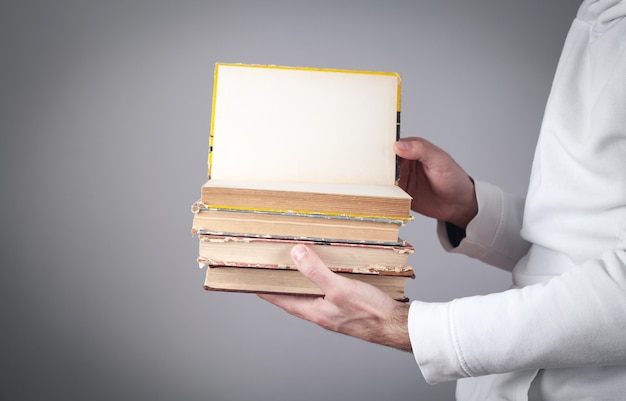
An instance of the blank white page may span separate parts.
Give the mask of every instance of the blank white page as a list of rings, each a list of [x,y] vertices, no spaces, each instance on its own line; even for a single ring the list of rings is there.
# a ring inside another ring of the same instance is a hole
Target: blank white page
[[[371,73],[228,64],[218,64],[216,68],[212,126],[211,180],[271,181],[383,185],[392,185],[395,180],[395,156],[393,145],[396,139],[396,124],[399,96],[399,75],[392,73]]]

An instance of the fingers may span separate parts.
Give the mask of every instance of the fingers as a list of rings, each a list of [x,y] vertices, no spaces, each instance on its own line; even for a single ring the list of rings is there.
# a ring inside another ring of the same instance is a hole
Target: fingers
[[[337,280],[341,280],[341,277],[332,272],[310,248],[300,244],[294,246],[291,251],[291,255],[298,269],[303,275],[309,279],[326,295],[336,284]]]
[[[312,320],[313,313],[313,309],[315,306],[321,299],[320,297],[309,297],[281,294],[257,294],[259,298],[269,302],[283,309],[289,313],[295,316],[309,320]]]
[[[311,249],[303,245],[295,245],[291,251],[291,255],[299,271],[316,285],[324,294],[328,294],[334,287],[337,288],[340,281],[345,279],[337,275],[330,270]],[[283,309],[289,313],[298,317],[308,320],[326,327],[322,323],[324,320],[325,314],[320,311],[324,308],[325,299],[321,297],[308,297],[278,294],[258,294],[259,297]]]
[[[408,315],[408,306],[395,301],[381,290],[373,286],[335,274],[327,267],[311,249],[303,245],[297,245],[292,248],[291,254],[299,271],[319,287],[327,295],[323,297],[313,297],[276,294],[259,294],[259,297],[283,309],[287,312],[316,324],[326,329],[356,337],[364,340],[407,350],[411,350],[407,327]]]
[[[423,148],[426,141],[421,138],[413,137],[411,138],[403,138],[398,141],[394,144],[394,148],[397,155],[405,159],[414,160],[418,160],[424,152]]]
[[[404,159],[419,161],[426,165],[430,165],[441,160],[442,156],[447,155],[443,150],[425,139],[417,137],[413,137],[401,139],[393,145],[397,155]]]
[[[292,248],[291,255],[298,269],[302,274],[313,282],[324,294],[328,294],[334,286],[335,290],[344,278],[333,273],[319,258],[312,250],[303,245],[297,245]],[[307,297],[279,294],[258,294],[259,297],[271,303],[284,309],[289,313],[308,320],[315,321],[316,312],[316,308],[320,307],[320,301],[324,301],[322,297]]]

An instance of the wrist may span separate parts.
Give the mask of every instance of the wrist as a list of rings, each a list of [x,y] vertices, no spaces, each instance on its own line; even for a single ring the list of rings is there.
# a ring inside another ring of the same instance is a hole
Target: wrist
[[[384,344],[401,350],[411,352],[412,350],[408,329],[408,317],[410,305],[406,303],[398,302],[393,312],[391,313],[389,323],[387,328],[388,334],[386,337],[388,341]]]
[[[468,187],[466,199],[460,200],[459,205],[460,205],[453,216],[446,221],[464,230],[466,229],[469,223],[478,213],[478,203],[476,195],[474,180],[468,176],[471,187]]]

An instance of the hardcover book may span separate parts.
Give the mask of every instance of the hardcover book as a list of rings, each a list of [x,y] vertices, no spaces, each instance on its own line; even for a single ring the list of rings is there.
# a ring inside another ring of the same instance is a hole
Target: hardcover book
[[[279,293],[299,295],[310,295],[323,296],[322,291],[312,282],[298,271],[290,270],[263,269],[220,266],[208,268],[206,272],[204,286],[206,290],[234,292],[269,293]],[[344,276],[370,284],[380,289],[396,300],[405,302],[409,301],[404,294],[408,277],[364,274],[336,273]]]
[[[377,243],[395,245],[399,244],[399,231],[404,222],[403,220],[391,220],[383,218],[356,217],[352,216],[312,214],[289,212],[272,212],[232,209],[211,208],[197,202],[191,207],[194,213],[192,229],[192,234],[220,234],[241,236],[245,235],[259,237],[274,237],[290,239],[308,239],[320,241],[371,243]]]
[[[290,256],[290,249],[297,244],[305,244],[315,252],[326,264],[332,270],[338,272],[389,275],[398,275],[413,277],[413,269],[408,264],[408,256],[414,252],[414,247],[404,241],[396,246],[375,245],[292,240],[272,238],[257,238],[216,235],[199,235],[199,255],[198,262],[201,267],[220,266],[229,266],[295,270],[296,266]]]

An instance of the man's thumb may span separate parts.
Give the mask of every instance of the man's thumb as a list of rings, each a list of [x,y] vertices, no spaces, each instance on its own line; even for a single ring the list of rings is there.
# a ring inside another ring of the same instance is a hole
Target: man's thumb
[[[328,290],[332,289],[334,280],[338,278],[321,260],[311,249],[304,245],[298,244],[293,247],[291,251],[291,256],[300,272],[315,284],[326,294]]]

